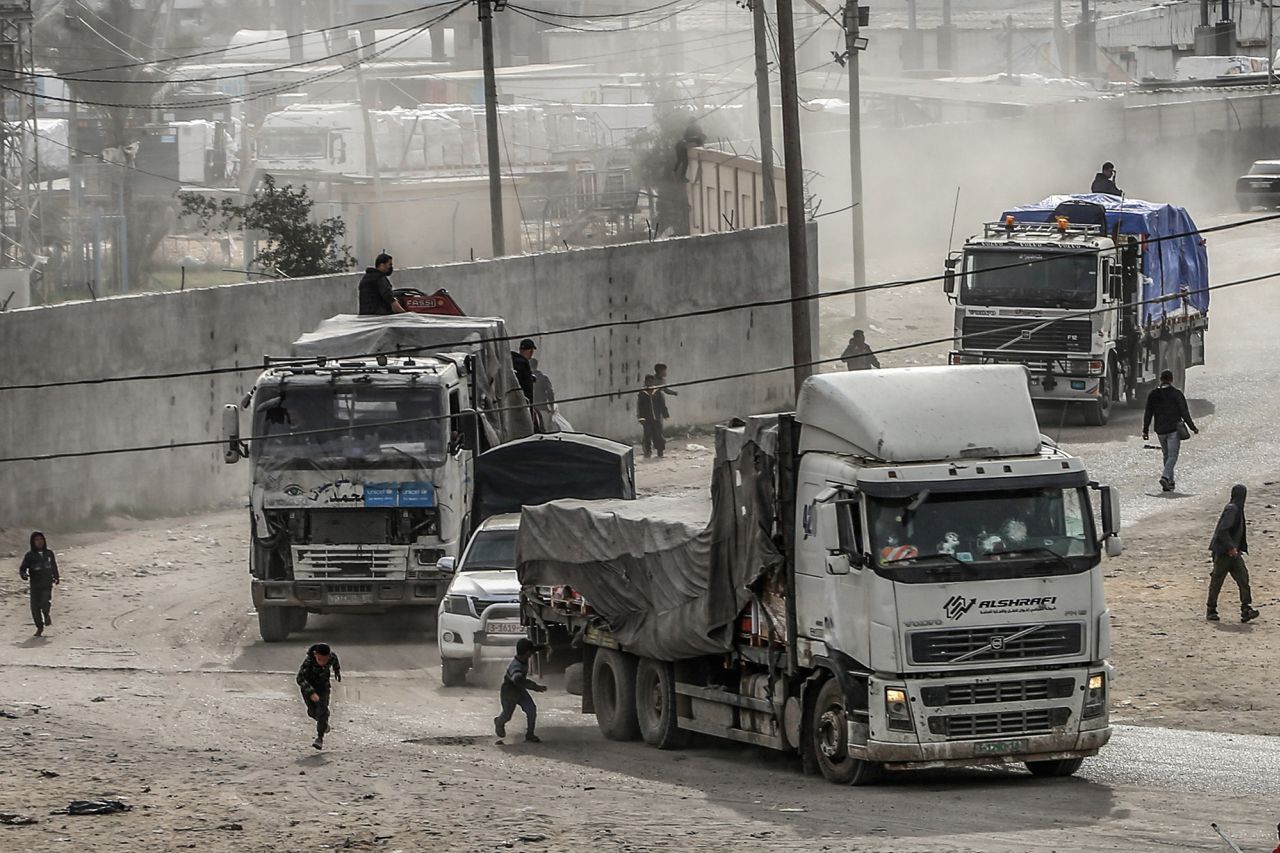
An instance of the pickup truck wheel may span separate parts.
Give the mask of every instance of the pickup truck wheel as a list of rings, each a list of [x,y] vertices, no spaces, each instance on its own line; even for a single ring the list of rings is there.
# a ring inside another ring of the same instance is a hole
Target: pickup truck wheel
[[[592,673],[592,687],[595,711],[598,727],[607,739],[622,741],[636,740],[640,737],[639,725],[636,713],[636,658],[613,649],[602,648],[596,653]]]
[[[1040,777],[1067,777],[1076,773],[1082,765],[1084,758],[1079,757],[1075,758],[1041,761],[1029,761],[1024,763],[1031,774]]]
[[[830,782],[838,784],[867,785],[877,780],[881,768],[875,763],[853,758],[848,753],[848,714],[844,694],[837,680],[833,678],[823,684],[813,708],[810,728],[814,752],[822,775]]]
[[[1243,198],[1238,198],[1237,201],[1240,212],[1247,213],[1251,211],[1254,205],[1251,200]]]
[[[271,643],[284,641],[289,636],[291,619],[290,608],[280,607],[263,606],[257,610],[260,634],[263,641]]]
[[[292,633],[304,630],[308,621],[308,611],[304,608],[289,608],[289,631]]]
[[[444,687],[451,687],[464,686],[466,679],[466,675],[471,666],[471,661],[464,658],[441,658],[441,682]]]
[[[675,677],[671,664],[644,658],[640,658],[636,670],[635,694],[637,719],[641,735],[646,743],[660,749],[680,749],[687,745],[689,732],[679,728],[676,706]]]

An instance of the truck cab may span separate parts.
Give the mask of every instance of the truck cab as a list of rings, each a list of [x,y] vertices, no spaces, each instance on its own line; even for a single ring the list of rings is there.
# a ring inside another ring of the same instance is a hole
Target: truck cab
[[[1109,740],[1106,696],[1109,626],[1099,566],[1104,548],[1118,552],[1113,505],[1106,510],[1103,535],[1091,512],[1090,483],[1083,464],[1040,436],[1025,396],[1017,394],[1022,371],[989,375],[961,401],[945,370],[917,376],[912,401],[935,399],[936,411],[912,414],[893,403],[893,377],[839,375],[810,380],[795,416],[799,423],[795,606],[800,663],[835,660],[861,707],[844,709],[848,731],[830,735],[852,757],[892,768],[1010,759],[1025,761],[1034,773],[1070,773]],[[854,399],[886,400],[880,408],[854,404]]]

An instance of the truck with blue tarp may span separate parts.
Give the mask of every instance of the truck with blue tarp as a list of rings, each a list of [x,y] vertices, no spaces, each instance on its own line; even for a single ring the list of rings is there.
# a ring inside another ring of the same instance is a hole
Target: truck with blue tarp
[[[296,341],[290,357],[266,359],[263,371],[240,403],[223,407],[227,463],[249,459],[250,587],[263,641],[278,643],[305,626],[309,613],[382,613],[406,607],[433,615],[452,577],[447,558],[456,558],[474,526],[474,458],[483,450],[532,433],[532,421],[507,353],[505,324],[501,319],[401,314],[386,317],[338,315]],[[240,438],[240,414],[248,415],[250,435]]]
[[[1173,373],[1176,386],[1184,387],[1187,367],[1204,364],[1209,302],[1208,260],[1204,240],[1184,207],[1098,194],[1051,196],[1037,203],[1011,208],[947,259],[943,288],[955,305],[954,349],[949,356],[950,364],[1016,363],[1028,367],[1031,394],[1035,401],[1079,405],[1088,424],[1105,425],[1115,402],[1133,401],[1167,369]]]

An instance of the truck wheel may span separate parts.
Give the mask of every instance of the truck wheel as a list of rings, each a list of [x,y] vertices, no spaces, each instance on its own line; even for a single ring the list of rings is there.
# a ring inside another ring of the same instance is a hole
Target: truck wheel
[[[291,619],[290,608],[280,607],[263,606],[257,610],[260,634],[263,641],[271,643],[284,641],[289,636]]]
[[[636,740],[640,735],[635,703],[636,683],[636,659],[617,650],[602,648],[596,653],[592,674],[592,687],[595,711],[598,726],[607,739],[622,741]]]
[[[1076,773],[1082,765],[1084,758],[1079,757],[1075,758],[1041,761],[1029,761],[1024,763],[1032,775],[1040,777],[1067,777]]]
[[[875,763],[853,758],[848,753],[848,716],[844,694],[837,680],[833,678],[823,684],[813,708],[810,730],[819,770],[830,783],[864,785],[872,783],[877,780],[881,768]]]
[[[464,658],[441,658],[441,682],[444,687],[451,687],[464,686],[466,679],[466,675],[471,666],[471,661]]]
[[[1107,377],[1103,377],[1100,381],[1099,396],[1096,402],[1085,403],[1083,415],[1085,423],[1090,426],[1104,426],[1108,423],[1112,403],[1110,390]]]
[[[675,680],[672,664],[640,658],[636,670],[635,692],[637,720],[643,740],[649,745],[662,749],[680,749],[688,744],[688,732],[679,728],[676,706]]]
[[[288,628],[291,633],[300,632],[305,629],[309,616],[308,611],[304,608],[289,608]]]
[[[565,683],[565,691],[571,695],[579,696],[583,695],[584,664],[580,661],[569,665],[565,669],[564,675]]]

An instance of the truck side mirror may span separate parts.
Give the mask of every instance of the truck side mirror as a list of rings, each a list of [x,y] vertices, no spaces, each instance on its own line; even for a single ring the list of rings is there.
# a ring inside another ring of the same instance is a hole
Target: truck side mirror
[[[225,404],[223,411],[223,434],[226,445],[224,449],[224,461],[228,464],[234,464],[244,457],[239,431],[239,420],[240,408],[234,404]]]
[[[1110,557],[1119,556],[1123,551],[1123,544],[1119,536],[1120,524],[1120,498],[1118,490],[1108,486],[1100,486],[1101,517],[1103,533],[1103,539],[1106,555]]]
[[[944,293],[951,295],[955,293],[957,276],[956,267],[959,260],[955,258],[950,258],[945,261],[945,269],[943,279],[943,285]]]
[[[436,568],[440,572],[447,574],[454,574],[456,567],[456,557],[442,557],[437,562]]]

